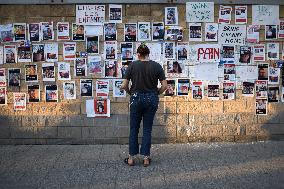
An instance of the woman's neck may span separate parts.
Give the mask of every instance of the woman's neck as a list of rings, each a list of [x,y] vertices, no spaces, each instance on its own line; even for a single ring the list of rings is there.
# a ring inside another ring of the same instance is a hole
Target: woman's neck
[[[139,57],[138,55],[138,60],[143,61],[149,61],[149,56],[143,57]]]

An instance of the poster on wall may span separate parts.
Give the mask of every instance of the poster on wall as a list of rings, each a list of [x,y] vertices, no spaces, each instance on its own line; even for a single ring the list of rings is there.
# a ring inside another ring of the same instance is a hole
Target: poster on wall
[[[4,46],[0,45],[0,65],[3,64],[4,64]]]
[[[3,105],[7,105],[7,88],[5,87],[0,87],[0,106]]]
[[[117,69],[118,71],[117,67],[118,68],[117,62],[115,59],[114,61],[108,60],[110,61],[105,61],[104,68],[104,77],[109,78],[117,77],[118,76]]]
[[[43,22],[39,23],[42,25],[40,25],[41,31],[41,35],[39,35],[43,38],[40,40],[46,41],[50,40],[54,40],[54,33],[53,26],[53,22]]]
[[[268,86],[268,102],[279,102],[279,86]]]
[[[176,47],[177,55],[177,59],[180,60],[187,60],[188,58],[188,43],[186,42],[178,42]]]
[[[202,41],[202,28],[201,23],[189,23],[189,41]]]
[[[25,41],[26,39],[26,23],[14,23],[13,25],[14,41],[16,42],[21,41]]]
[[[42,75],[43,81],[55,81],[55,68],[54,63],[43,63],[42,66]]]
[[[151,40],[151,23],[149,22],[138,22],[138,41],[147,41]]]
[[[21,69],[19,68],[8,68],[8,84],[9,86],[18,87],[20,86],[21,73]]]
[[[164,93],[164,96],[174,96],[176,93],[176,80],[174,79],[168,79],[166,80],[167,82],[167,87]]]
[[[93,83],[92,79],[80,79],[80,93],[81,97],[92,97],[93,95]]]
[[[103,80],[97,79],[96,82],[96,96],[98,97],[107,98],[109,94],[109,80],[105,79]]]
[[[235,24],[247,24],[247,6],[243,6],[245,5],[241,6],[235,6]]]
[[[220,26],[219,24],[219,31],[218,29],[219,35],[218,37],[220,45],[221,44],[240,45],[245,45],[246,39],[246,25],[225,25],[221,24]]]
[[[105,59],[108,60],[117,59],[117,42],[115,41],[105,41],[104,44],[104,51]]]
[[[122,23],[122,5],[120,5],[110,4],[109,7],[109,22],[116,23]]]
[[[267,115],[267,99],[256,99],[256,115]]]
[[[202,99],[203,97],[204,88],[203,83],[202,81],[193,81],[192,86],[192,95],[193,99]]]
[[[280,72],[280,68],[269,67],[269,75],[268,75],[269,77],[268,84],[274,85],[278,85],[279,84]]]
[[[210,82],[209,84],[208,82],[207,88],[208,92],[207,93],[207,98],[211,100],[219,100],[220,98],[219,84],[216,82]]]
[[[63,93],[64,99],[69,100],[76,99],[76,88],[75,81],[70,81],[68,82],[64,82],[63,85]]]
[[[265,40],[276,40],[278,36],[277,35],[277,25],[265,25]]]
[[[177,96],[188,96],[190,88],[190,80],[188,79],[178,79],[177,82]]]
[[[43,44],[33,44],[32,47],[32,58],[33,62],[41,62],[45,60],[45,45]]]
[[[256,66],[245,66],[247,65],[243,66],[243,65],[241,66],[237,66],[236,68],[236,72],[237,80],[240,81],[256,80],[258,77],[258,70]]]
[[[66,42],[64,43],[63,44],[63,59],[66,60],[75,60],[76,56],[76,42]]]
[[[137,39],[137,24],[135,23],[128,23],[124,24],[124,41],[127,42],[135,42]]]
[[[242,83],[242,96],[249,97],[253,97],[254,95],[254,82],[253,82],[246,81]]]
[[[239,61],[240,63],[244,63],[248,64],[251,63],[251,53],[252,51],[250,46],[240,46],[240,56]]]
[[[164,40],[164,32],[165,34],[164,22],[152,22],[152,40],[155,41],[159,41]]]
[[[45,60],[48,62],[57,62],[58,60],[58,43],[49,43],[44,45]]]
[[[28,99],[28,102],[40,102],[40,85],[36,84],[37,85],[29,85],[27,86],[28,96],[27,95]]]
[[[126,97],[126,92],[125,90],[121,90],[120,88],[123,82],[123,79],[113,79],[113,97]]]
[[[46,85],[45,88],[45,98],[46,102],[58,102],[58,89],[57,85]]]
[[[183,28],[179,26],[166,26],[165,29],[165,40],[174,41],[181,41],[183,38]]]
[[[38,81],[37,66],[38,65],[33,64],[35,65],[25,65],[25,81],[28,82],[36,82]]]
[[[186,22],[214,22],[214,2],[186,2]]]
[[[81,25],[100,25],[104,23],[105,21],[105,5],[76,5],[76,24]]]
[[[216,63],[206,63],[202,64],[196,64],[194,67],[194,75],[195,79],[200,80],[214,81],[218,81],[218,64]]]
[[[248,25],[247,30],[247,42],[250,43],[259,43],[259,37],[260,29],[260,25]]]
[[[117,31],[116,24],[114,23],[104,23],[104,40],[107,41],[112,41],[117,40]]]
[[[0,68],[0,87],[3,87],[7,85],[6,78],[6,69],[4,68]]]
[[[267,81],[262,81],[259,80],[255,81],[255,87],[256,95],[256,99],[266,99],[268,96],[268,92]]]
[[[4,45],[4,63],[16,63],[17,61],[17,54],[16,45]]]
[[[164,44],[163,42],[163,47],[164,53],[163,51],[164,59],[165,60],[174,60],[175,58],[175,43],[173,42],[165,42]]]
[[[70,63],[62,62],[58,62],[58,80],[70,80],[71,78],[70,67]]]
[[[256,62],[261,61],[265,61],[265,45],[263,44],[256,44],[258,45],[254,45],[253,48],[253,61]]]
[[[284,20],[282,20],[281,22],[280,20],[278,34],[278,38],[281,38],[279,39],[284,38]]]
[[[272,24],[270,25],[275,25],[279,24],[279,5],[252,5],[252,24],[255,25],[267,25]]]
[[[279,43],[266,43],[267,47],[267,60],[278,60],[279,58]]]
[[[221,57],[221,61],[225,63],[234,63],[235,59],[235,46],[233,45],[222,45]]]
[[[32,55],[31,48],[30,46],[19,46],[18,49],[18,62],[31,62]]]
[[[72,23],[72,40],[75,41],[84,41],[85,39],[85,26],[83,25],[77,25],[76,23]]]
[[[104,33],[104,29],[103,25],[85,25],[85,36],[102,36]]]
[[[88,62],[87,66],[88,68],[88,72],[90,75],[99,74],[97,73],[102,73],[102,67],[101,56],[88,56]]]
[[[224,82],[223,85],[223,99],[226,100],[234,100],[235,98],[235,83],[233,82]]]
[[[224,81],[234,81],[236,77],[236,71],[235,64],[224,64]]]
[[[231,22],[231,18],[232,6],[226,6],[220,5],[219,12],[219,16],[218,23],[223,24],[230,24]]]
[[[219,27],[217,23],[205,23],[205,41],[218,41],[218,27]]]
[[[14,105],[14,110],[16,111],[20,110],[18,111],[25,111],[26,109],[26,93],[13,93]]]
[[[268,72],[269,64],[263,63],[259,63],[258,66],[258,80],[268,80]]]
[[[87,76],[87,67],[86,58],[77,58],[75,59],[74,72],[74,76],[76,77],[80,76],[78,77],[83,76]]]
[[[94,117],[110,117],[110,100],[108,99],[94,99]]]
[[[91,55],[98,54],[99,54],[99,36],[86,36],[86,45],[87,53]]]
[[[161,58],[162,50],[162,44],[160,43],[146,43],[146,45],[149,49],[150,50],[149,59],[152,60],[159,62],[160,62]],[[138,48],[140,44],[138,43],[136,43],[136,48]],[[137,53],[137,50],[136,51]]]
[[[31,42],[39,42],[41,38],[40,33],[40,23],[31,23],[29,24],[28,25],[28,38],[30,41]]]
[[[165,25],[178,25],[178,12],[177,7],[165,7]]]
[[[0,30],[1,34],[0,37],[2,42],[12,42],[14,38],[13,35],[13,24],[7,24],[3,25],[0,25]]]
[[[187,77],[188,73],[187,70],[187,66],[185,66],[186,61],[167,61],[167,67],[166,76],[171,78],[174,77]]]
[[[121,60],[124,61],[130,60],[134,60],[133,44],[134,43],[128,42],[129,43],[124,42],[121,42]]]
[[[70,40],[69,29],[69,22],[58,22],[57,25],[57,39],[58,41],[63,40]]]

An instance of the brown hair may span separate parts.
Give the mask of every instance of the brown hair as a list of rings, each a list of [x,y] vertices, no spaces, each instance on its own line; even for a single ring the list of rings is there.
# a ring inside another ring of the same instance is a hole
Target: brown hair
[[[138,53],[142,56],[144,57],[150,54],[150,50],[149,49],[146,45],[147,44],[143,43],[138,47],[137,52]]]

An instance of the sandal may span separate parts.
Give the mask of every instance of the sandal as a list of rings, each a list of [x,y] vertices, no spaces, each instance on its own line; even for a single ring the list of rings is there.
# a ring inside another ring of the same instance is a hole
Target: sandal
[[[143,166],[146,167],[150,165],[151,163],[151,158],[147,157],[148,158],[144,158],[143,162]],[[147,162],[147,163],[146,164],[146,162]]]
[[[128,161],[130,158],[129,157],[124,159],[124,163],[125,163],[130,166],[134,166],[135,164],[133,159],[132,161],[134,162],[130,163]]]

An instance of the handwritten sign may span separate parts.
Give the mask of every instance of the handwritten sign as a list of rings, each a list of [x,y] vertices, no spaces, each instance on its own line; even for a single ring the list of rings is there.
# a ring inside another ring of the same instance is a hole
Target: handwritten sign
[[[189,22],[214,22],[214,2],[186,2],[186,21]]]
[[[76,24],[79,25],[100,25],[104,23],[105,19],[105,5],[76,5]]]
[[[244,45],[246,40],[246,25],[219,25],[219,43],[222,44],[243,45]]]
[[[189,46],[189,56],[191,61],[197,63],[211,63],[220,62],[220,45],[218,44],[197,44],[199,45],[195,45]]]
[[[279,5],[252,5],[252,24],[255,25],[275,25],[279,24]]]

